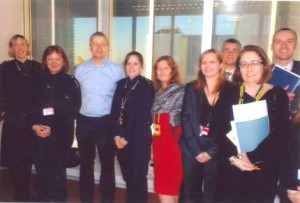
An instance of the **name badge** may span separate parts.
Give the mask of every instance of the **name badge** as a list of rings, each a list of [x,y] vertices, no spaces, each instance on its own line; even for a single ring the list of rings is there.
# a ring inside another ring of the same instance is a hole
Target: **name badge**
[[[210,130],[209,127],[200,125],[200,135],[198,136],[208,136],[209,130]]]
[[[52,107],[46,107],[48,108],[44,108],[43,111],[43,116],[47,116],[54,115],[54,108]]]
[[[152,132],[152,136],[160,136],[161,132],[160,131],[160,125],[158,124],[152,124],[151,127]]]

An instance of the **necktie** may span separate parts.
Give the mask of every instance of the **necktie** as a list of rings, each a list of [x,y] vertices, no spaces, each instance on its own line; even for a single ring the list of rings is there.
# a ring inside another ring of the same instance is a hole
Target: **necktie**
[[[229,79],[232,74],[231,72],[226,72],[226,79]]]

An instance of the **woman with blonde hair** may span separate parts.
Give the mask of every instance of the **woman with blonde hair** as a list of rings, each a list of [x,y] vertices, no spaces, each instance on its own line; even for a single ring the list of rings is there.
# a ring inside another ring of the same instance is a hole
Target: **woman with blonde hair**
[[[159,194],[160,201],[163,203],[167,203],[171,202],[174,203],[178,202],[178,196],[182,180],[182,166],[180,149],[178,143],[178,141],[181,135],[181,124],[180,117],[184,92],[184,87],[180,82],[180,77],[178,65],[172,56],[165,55],[158,58],[154,64],[153,73],[153,81],[156,92],[152,110],[154,124],[154,130],[152,146],[153,150],[154,176],[154,191]]]
[[[222,65],[222,60],[221,53],[213,48],[205,51],[200,55],[199,62],[199,70],[197,79],[187,84],[185,90],[185,94],[183,102],[182,117],[182,121],[183,133],[180,140],[180,144],[182,152],[183,168],[183,179],[182,198],[183,202],[214,202],[215,198],[216,180],[218,161],[218,153],[219,149],[217,145],[217,138],[220,136],[225,136],[226,128],[224,120],[228,114],[227,108],[223,108],[228,100],[226,91],[232,84],[225,79],[225,69]]]
[[[3,62],[0,66],[0,120],[4,120],[2,132],[1,161],[1,166],[7,166],[10,178],[13,184],[15,190],[14,199],[16,201],[35,201],[29,190],[29,182],[31,174],[32,162],[32,141],[31,120],[30,113],[34,105],[36,95],[34,83],[34,78],[37,72],[41,71],[41,64],[33,60],[29,60],[30,48],[28,40],[22,35],[16,34],[10,39],[9,44],[8,55],[13,58],[12,60]]]

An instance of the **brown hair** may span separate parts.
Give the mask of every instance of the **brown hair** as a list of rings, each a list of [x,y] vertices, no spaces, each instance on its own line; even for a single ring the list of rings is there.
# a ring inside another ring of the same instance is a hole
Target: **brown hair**
[[[61,71],[66,72],[69,70],[69,63],[68,58],[63,48],[58,45],[50,45],[44,50],[42,58],[42,65],[43,69],[50,71],[49,70],[47,64],[47,56],[53,53],[55,53],[59,54],[63,58],[64,64],[64,65]]]
[[[260,47],[255,45],[246,45],[248,46],[244,46],[242,50],[240,52],[236,62],[236,69],[233,75],[233,82],[240,85],[242,82],[243,84],[243,79],[241,75],[240,68],[240,60],[244,53],[249,52],[254,52],[259,56],[262,61],[263,67],[263,74],[261,80],[260,78],[259,84],[261,84],[267,82],[271,77],[271,69],[270,62],[266,53],[263,48]]]
[[[132,51],[128,53],[125,58],[124,63],[124,67],[125,67],[128,61],[131,56],[136,56],[139,60],[143,68],[144,63],[142,54],[136,51]]]
[[[158,63],[165,60],[168,65],[171,69],[172,70],[171,74],[171,78],[169,82],[169,84],[174,83],[179,83],[181,82],[179,68],[178,64],[176,62],[173,57],[168,55],[166,55],[159,57],[155,62],[152,71],[152,79],[154,86],[155,90],[157,91],[161,89],[162,88],[162,84],[160,80],[158,79],[157,74],[156,72],[158,67]]]
[[[17,34],[13,36],[12,36],[10,40],[9,41],[8,55],[13,58],[15,58],[15,54],[13,50],[12,49],[14,43],[19,39],[21,39],[25,41],[28,47],[27,57],[28,56],[31,54],[29,41],[22,35],[18,34]]]
[[[207,84],[206,79],[204,75],[201,70],[201,64],[203,60],[203,59],[207,54],[212,53],[216,55],[217,59],[221,65],[221,68],[218,80],[218,82],[215,89],[214,88],[213,92],[217,92],[220,88],[222,84],[226,81],[225,74],[225,66],[223,66],[222,61],[222,57],[221,52],[215,49],[208,49],[201,54],[199,58],[199,70],[197,76],[197,78],[194,83],[194,88],[197,90],[204,89],[204,88]]]

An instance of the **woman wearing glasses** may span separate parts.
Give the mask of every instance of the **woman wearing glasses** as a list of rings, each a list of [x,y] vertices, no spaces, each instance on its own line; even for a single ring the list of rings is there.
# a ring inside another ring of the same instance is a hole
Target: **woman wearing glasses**
[[[270,203],[274,201],[279,175],[281,162],[283,158],[285,143],[288,138],[289,118],[289,106],[287,94],[283,89],[271,85],[267,83],[271,75],[271,70],[268,58],[264,50],[258,46],[248,45],[242,49],[237,60],[237,69],[234,74],[233,81],[237,83],[238,87],[233,87],[232,98],[233,104],[244,104],[264,100],[266,100],[270,129],[270,133],[253,151],[247,152],[243,152],[238,153],[237,149],[233,143],[225,136],[219,138],[220,154],[221,158],[219,175],[218,179],[219,183],[218,197],[224,202],[237,203],[263,202]]]

